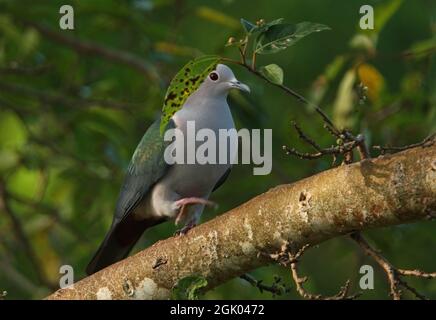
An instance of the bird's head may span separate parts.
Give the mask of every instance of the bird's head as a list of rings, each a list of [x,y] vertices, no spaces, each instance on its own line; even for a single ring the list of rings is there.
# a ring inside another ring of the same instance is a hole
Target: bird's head
[[[250,88],[246,85],[237,80],[231,69],[227,66],[223,64],[218,64],[215,70],[209,73],[208,75],[199,89],[203,91],[208,93],[209,96],[213,95],[214,96],[227,96],[228,92],[233,88],[250,93]]]

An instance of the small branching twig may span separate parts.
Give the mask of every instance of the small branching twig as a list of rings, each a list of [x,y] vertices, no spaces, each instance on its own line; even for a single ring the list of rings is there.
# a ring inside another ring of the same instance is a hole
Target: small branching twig
[[[290,267],[292,277],[295,283],[298,294],[304,298],[310,300],[349,300],[357,298],[361,293],[349,295],[349,290],[350,284],[349,279],[336,295],[330,296],[325,296],[318,294],[313,294],[306,291],[303,285],[308,279],[308,277],[300,277],[298,273],[298,269],[297,267],[299,258],[303,255],[305,251],[309,246],[308,244],[304,246],[295,252],[289,245],[288,241],[284,241],[280,251],[275,253],[268,256],[283,266]]]
[[[433,133],[420,142],[400,147],[382,146],[376,145],[378,146],[373,146],[373,149],[379,150],[381,154],[384,154],[388,152],[398,152],[417,147],[429,147],[433,145],[435,143],[436,139],[436,133]]]
[[[275,277],[274,281],[272,285],[265,285],[262,280],[258,280],[256,279],[252,276],[248,274],[243,275],[239,277],[252,285],[254,287],[258,288],[261,293],[266,292],[268,292],[272,293],[273,297],[275,296],[279,296],[287,292],[289,292],[289,288],[288,288],[282,283],[282,279],[279,277]]]
[[[352,233],[351,237],[362,249],[367,255],[374,259],[375,262],[383,269],[386,274],[389,284],[391,297],[395,300],[400,300],[402,297],[402,291],[400,288],[402,287],[407,290],[414,294],[419,299],[427,300],[428,298],[421,294],[414,288],[409,285],[406,281],[401,278],[403,276],[412,276],[427,279],[431,279],[436,278],[436,273],[429,273],[418,270],[414,270],[398,269],[393,266],[381,253],[372,247],[370,245],[364,237],[359,233]]]
[[[291,123],[294,127],[297,132],[298,132],[299,136],[300,140],[301,139],[313,147],[316,151],[321,152],[322,150],[322,148],[312,139],[308,137],[296,123],[297,122],[292,121]]]
[[[306,135],[298,125],[293,121],[292,124],[297,132],[299,136],[299,138],[312,147],[318,152],[314,153],[303,153],[298,151],[294,148],[290,148],[286,146],[283,146],[283,150],[289,155],[293,155],[303,159],[311,160],[316,159],[329,155],[333,156],[333,165],[338,155],[343,155],[345,163],[352,163],[352,157],[351,152],[356,148],[362,148],[366,158],[368,155],[367,150],[365,145],[364,140],[362,135],[358,135],[357,137],[351,136],[351,133],[343,132],[337,135],[335,131],[332,131],[328,125],[324,126],[329,132],[337,138],[336,144],[328,148],[323,148],[318,145],[315,141]]]
[[[420,270],[414,269],[416,270],[397,269],[398,274],[402,275],[403,276],[412,276],[427,279],[432,279],[436,278],[436,272],[430,273],[424,272]]]

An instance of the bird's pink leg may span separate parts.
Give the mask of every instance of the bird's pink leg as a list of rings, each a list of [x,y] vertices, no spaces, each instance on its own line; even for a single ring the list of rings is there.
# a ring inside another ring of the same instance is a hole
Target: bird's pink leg
[[[184,217],[187,211],[187,206],[190,205],[201,204],[206,206],[217,207],[217,204],[211,201],[202,198],[196,197],[190,197],[186,198],[183,198],[175,202],[175,206],[180,207],[180,210],[176,218],[175,223],[178,224]]]

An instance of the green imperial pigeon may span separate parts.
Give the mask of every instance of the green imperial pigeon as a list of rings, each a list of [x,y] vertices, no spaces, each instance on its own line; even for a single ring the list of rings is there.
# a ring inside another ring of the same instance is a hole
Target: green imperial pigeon
[[[184,221],[185,225],[181,230],[182,235],[197,224],[205,206],[216,205],[208,199],[210,194],[224,182],[230,172],[231,162],[215,164],[183,163],[167,164],[164,155],[165,149],[172,141],[164,141],[164,136],[161,131],[161,123],[165,118],[165,113],[162,119],[153,123],[145,133],[133,155],[119,196],[112,224],[108,233],[86,269],[88,274],[92,274],[116,262],[125,258],[146,229],[165,221],[174,219],[176,224]],[[198,87],[185,99],[183,105],[168,118],[165,129],[176,128],[185,134],[182,140],[187,138],[188,121],[195,123],[195,132],[206,128],[212,130],[218,139],[218,129],[234,129],[234,122],[226,99],[230,89],[235,88],[249,92],[249,87],[236,79],[231,69],[224,65],[215,63],[204,75],[203,79],[197,77],[189,79],[189,81],[199,80]],[[185,89],[180,91],[167,93],[166,104],[168,99],[184,101],[177,95],[187,95],[188,91]],[[192,151],[185,147],[185,154]],[[176,142],[181,137],[176,135]],[[175,80],[183,81],[176,76]],[[193,142],[198,147],[198,141]],[[217,160],[219,149],[217,145]],[[185,141],[185,146],[190,143]]]

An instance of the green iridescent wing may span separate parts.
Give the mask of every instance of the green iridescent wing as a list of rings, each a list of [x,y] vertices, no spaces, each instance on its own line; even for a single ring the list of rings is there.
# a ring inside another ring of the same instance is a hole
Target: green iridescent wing
[[[217,56],[208,55],[210,56],[204,56],[193,60],[187,63],[176,75],[172,80],[165,96],[160,127],[160,133],[163,135],[167,124],[173,115],[179,110],[180,110],[187,99],[193,92],[197,90],[209,73],[215,69],[220,60],[221,59]]]
[[[151,125],[142,138],[133,155],[126,174],[123,185],[121,189],[117,204],[114,222],[118,222],[131,213],[147,194],[151,188],[166,172],[169,166],[164,159],[164,150],[172,141],[165,141],[161,135],[159,130],[161,121],[157,120]],[[175,127],[174,122],[170,120],[167,129]]]

